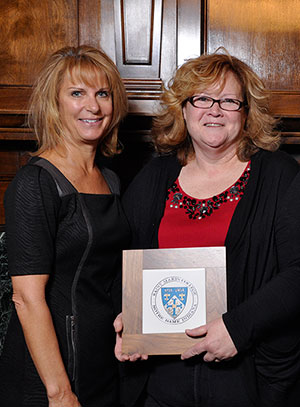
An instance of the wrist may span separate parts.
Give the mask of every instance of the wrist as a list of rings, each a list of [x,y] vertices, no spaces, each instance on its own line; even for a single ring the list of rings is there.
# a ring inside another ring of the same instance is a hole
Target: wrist
[[[58,383],[54,383],[47,385],[47,395],[49,400],[62,400],[64,397],[72,392],[71,386],[68,380],[66,380],[66,381]]]

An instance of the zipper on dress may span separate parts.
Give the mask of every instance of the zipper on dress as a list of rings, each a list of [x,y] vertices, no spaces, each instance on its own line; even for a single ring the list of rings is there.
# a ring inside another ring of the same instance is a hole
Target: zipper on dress
[[[76,376],[76,351],[75,330],[75,319],[74,315],[67,315],[66,318],[67,343],[68,349],[68,371],[69,377],[71,381],[74,381]]]

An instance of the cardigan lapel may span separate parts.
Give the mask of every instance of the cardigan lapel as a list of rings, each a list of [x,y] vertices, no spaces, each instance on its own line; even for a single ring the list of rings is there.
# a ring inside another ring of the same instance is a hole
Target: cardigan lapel
[[[263,153],[262,151],[259,151],[251,157],[251,165],[250,176],[246,187],[245,192],[242,198],[238,203],[231,220],[225,241],[225,245],[229,250],[233,250],[234,248],[239,242],[242,237],[243,232],[247,226],[250,216],[251,212],[256,204],[257,193],[256,193],[259,187],[259,182],[261,170],[262,157]]]

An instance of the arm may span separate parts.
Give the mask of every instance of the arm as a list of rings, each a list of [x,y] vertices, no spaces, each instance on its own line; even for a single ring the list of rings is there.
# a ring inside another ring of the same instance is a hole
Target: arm
[[[49,278],[48,275],[30,275],[26,276],[18,276],[12,277],[13,291],[13,300],[24,334],[26,343],[33,361],[42,381],[45,385],[49,401],[49,407],[78,407],[79,403],[77,398],[73,392],[61,357],[58,343],[53,324],[50,312],[45,299],[45,288]]]
[[[296,353],[297,338],[292,331],[299,320],[300,300],[299,294],[300,286],[300,216],[295,212],[292,216],[291,205],[283,208],[277,231],[277,245],[279,268],[280,272],[259,290],[238,306],[225,314],[220,318],[201,327],[185,332],[190,336],[204,338],[183,354],[181,358],[185,359],[201,353],[207,352],[204,356],[204,361],[223,360],[231,358],[239,352],[245,351],[255,346],[260,346],[259,343],[264,340],[270,342],[274,341],[273,347],[276,354],[276,347],[285,344],[285,349],[277,348],[277,354],[283,356],[283,352],[289,352],[289,346]],[[252,325],[249,319],[249,315],[254,316]],[[295,205],[298,200],[294,199]]]
[[[295,176],[295,170],[298,171],[298,167],[286,171],[281,170],[276,176],[265,177],[270,183],[272,179],[278,180],[278,186],[274,190],[274,196],[264,197],[264,201],[270,205],[259,205],[264,208],[258,213],[263,216],[265,207],[269,210],[272,215],[273,229],[262,234],[263,229],[259,232],[262,236],[257,236],[252,248],[261,239],[263,243],[268,242],[273,242],[269,249],[268,258],[266,254],[264,262],[257,262],[262,268],[256,273],[254,260],[248,269],[248,273],[252,273],[259,278],[265,273],[263,266],[270,266],[268,271],[271,278],[266,279],[259,289],[238,305],[234,305],[223,317],[225,331],[219,330],[222,335],[219,339],[225,339],[228,334],[237,351],[241,352],[253,348],[258,345],[260,341],[269,340],[276,340],[285,334],[287,330],[299,316],[299,310],[300,262],[299,248],[300,244],[300,221],[297,196],[300,196],[300,188],[295,186],[300,183],[299,175],[287,193],[287,187]],[[270,260],[274,262],[274,269],[271,269]],[[239,272],[237,264],[235,272]],[[278,349],[277,355],[282,354]],[[268,252],[261,252],[262,256]],[[273,277],[269,271],[273,270]],[[225,352],[222,357],[227,357]],[[220,358],[220,354],[216,357]]]
[[[300,193],[300,177],[295,178],[299,186],[292,186],[285,202],[280,211],[275,227],[275,236],[276,252],[278,264],[278,273],[263,286],[238,306],[223,315],[224,322],[238,350],[243,351],[249,349],[263,340],[275,338],[285,334],[295,323],[299,318],[300,314],[300,298],[299,294],[300,286],[300,220],[298,204]]]
[[[44,169],[28,165],[21,169],[7,190],[5,196],[5,212],[9,270],[12,277],[13,289],[13,299],[18,316],[23,329],[24,335],[28,348],[41,379],[46,387],[50,407],[78,407],[79,403],[71,391],[71,387],[64,369],[50,312],[45,299],[45,288],[52,272],[55,253],[55,239],[60,201],[55,183],[50,175]]]
[[[244,276],[244,280],[240,281],[231,279],[231,285],[228,289],[230,306],[228,312],[223,315],[223,321],[239,352],[249,350],[268,337],[275,338],[299,317],[300,255],[299,256],[300,234],[299,200],[300,190],[299,165],[285,156],[281,156],[280,152],[269,154],[269,163],[265,156],[263,161],[265,168],[257,171],[253,163],[253,181],[246,201],[248,208],[239,212],[239,216],[232,220],[235,224],[231,231],[239,229],[241,224],[245,231],[249,224],[249,233],[245,234],[245,239],[239,234],[241,245],[234,241],[234,233],[229,236],[236,246],[228,243],[228,263],[235,274]],[[246,239],[248,234],[248,243]],[[251,215],[252,219],[247,216]]]

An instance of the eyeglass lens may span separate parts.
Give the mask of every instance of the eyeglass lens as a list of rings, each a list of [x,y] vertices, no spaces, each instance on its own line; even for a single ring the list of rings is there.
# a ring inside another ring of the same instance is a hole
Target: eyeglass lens
[[[242,102],[238,100],[229,98],[217,100],[209,97],[193,97],[189,99],[194,107],[202,108],[206,109],[211,107],[216,103],[218,103],[221,109],[231,111],[239,110],[242,106]]]

